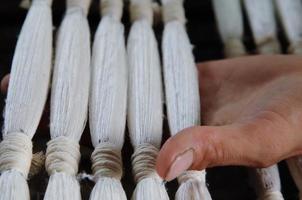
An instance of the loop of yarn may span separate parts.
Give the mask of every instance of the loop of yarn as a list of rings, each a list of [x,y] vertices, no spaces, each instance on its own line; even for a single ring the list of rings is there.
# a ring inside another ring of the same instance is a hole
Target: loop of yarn
[[[31,138],[25,134],[23,133],[9,133],[5,135],[4,136],[3,140],[0,144],[0,172],[13,169],[18,171],[22,173],[24,177],[27,177],[29,172],[31,163],[32,155],[32,145]]]
[[[229,38],[229,39],[225,41],[224,50],[225,54],[226,54],[225,56],[230,58],[233,57],[241,56],[246,54],[245,48],[240,38]]]
[[[264,54],[275,54],[280,52],[280,46],[278,41],[277,38],[273,37],[268,37],[264,38],[260,41],[257,42],[257,46],[258,46],[259,53]]]
[[[200,182],[205,180],[205,176],[206,174],[205,170],[199,171],[193,170],[189,170],[184,172],[178,177],[178,180],[181,185],[182,184],[190,180],[190,181],[195,180],[193,181],[198,181]]]
[[[79,8],[83,10],[83,11],[87,16],[91,0],[67,0],[67,5],[68,11],[76,9],[80,9]]]
[[[145,144],[140,145],[136,148],[134,153],[132,156],[132,160],[133,172],[136,183],[137,182],[141,181],[143,179],[152,177],[153,178],[160,179],[160,178],[156,172],[155,168],[157,155],[158,155],[158,149],[154,146],[150,144]]]
[[[302,54],[302,41],[298,41],[300,42],[293,43],[289,46],[288,51],[290,54],[294,54],[298,55]]]
[[[183,0],[166,0],[166,1],[163,6],[163,19],[165,23],[167,23],[173,21],[178,21],[182,23],[183,24],[187,23],[186,22],[185,12],[183,6]]]
[[[122,0],[102,0],[100,6],[101,4],[101,8],[102,16],[110,16],[114,18],[115,20],[120,21],[122,16],[123,8],[123,4]]]
[[[80,158],[79,144],[66,137],[62,136],[53,139],[48,142],[47,145],[46,158],[45,163],[46,169],[49,175],[50,175],[56,172],[63,172],[72,175],[76,175],[78,170],[78,166]]]
[[[131,21],[133,22],[137,20],[145,19],[146,20],[151,24],[153,23],[153,8],[151,0],[131,0],[130,7],[130,13]]]
[[[108,143],[101,143],[97,146],[96,146],[91,156],[92,164],[92,169],[93,173],[96,178],[105,177],[114,178],[120,180],[121,178],[123,173],[122,168],[121,151],[113,145]]]

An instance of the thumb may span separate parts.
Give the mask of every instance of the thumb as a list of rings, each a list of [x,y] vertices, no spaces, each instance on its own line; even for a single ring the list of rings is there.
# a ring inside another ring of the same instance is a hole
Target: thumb
[[[184,171],[188,169],[199,170],[213,166],[234,165],[257,166],[264,166],[272,164],[273,160],[266,155],[271,151],[263,146],[267,146],[266,134],[260,133],[252,127],[248,127],[241,125],[228,125],[226,126],[197,126],[185,129],[180,132],[166,141],[158,155],[156,166],[156,170],[161,177],[166,180],[169,181],[177,177]],[[259,138],[259,134],[262,136]]]
[[[0,88],[2,93],[5,94],[6,93],[8,88],[9,80],[10,75],[8,74],[6,75],[5,75],[3,79],[1,81],[1,87]]]

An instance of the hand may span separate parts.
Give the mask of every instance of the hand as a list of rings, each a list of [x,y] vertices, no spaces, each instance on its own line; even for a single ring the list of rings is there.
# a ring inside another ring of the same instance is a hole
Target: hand
[[[201,170],[207,167],[230,165],[240,165],[258,167],[266,167],[286,158],[302,153],[302,57],[296,56],[252,56],[198,64],[200,84],[201,108],[202,120],[205,125],[192,127],[183,130],[166,142],[163,146],[158,156],[156,168],[160,176],[168,181],[173,179],[188,169]]]

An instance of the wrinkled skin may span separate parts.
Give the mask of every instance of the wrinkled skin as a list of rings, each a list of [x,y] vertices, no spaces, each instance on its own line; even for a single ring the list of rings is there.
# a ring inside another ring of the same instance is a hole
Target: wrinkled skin
[[[201,63],[197,65],[199,74],[202,117],[203,125],[185,129],[167,141],[162,148],[159,154],[156,167],[160,176],[168,180],[175,178],[181,172],[173,173],[172,163],[181,155],[189,149],[193,149],[193,161],[189,168],[201,170],[207,167],[227,165],[240,165],[258,167],[267,167],[279,161],[302,153],[302,57],[296,56],[280,56],[254,56],[231,59]],[[1,86],[1,91],[6,93],[9,77],[7,76],[2,79]],[[174,174],[168,178],[167,174]]]

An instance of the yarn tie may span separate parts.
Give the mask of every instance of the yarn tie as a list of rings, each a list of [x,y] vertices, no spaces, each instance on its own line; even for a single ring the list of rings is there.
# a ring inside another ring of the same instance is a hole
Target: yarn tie
[[[101,4],[101,8],[102,16],[109,16],[114,18],[115,20],[120,21],[120,20],[122,16],[123,8],[123,4],[122,0],[102,0],[100,6]]]
[[[301,55],[302,53],[302,41],[298,41],[298,42],[293,43],[289,46],[288,51],[288,52],[292,54]]]
[[[178,180],[180,184],[184,183],[188,181],[192,181],[193,179],[193,181],[204,182],[205,178],[205,170],[201,171],[191,170],[190,170],[183,172],[178,178]]]
[[[68,12],[74,11],[75,10],[79,10],[79,9],[83,11],[87,16],[91,0],[67,0],[67,8]]]
[[[23,133],[19,133],[15,132],[17,133],[10,133],[6,134],[0,144],[0,172],[13,169],[18,171],[22,173],[24,177],[26,177],[27,178],[29,171],[31,163],[32,155],[32,145],[31,138]]]
[[[50,175],[56,172],[61,172],[72,175],[76,175],[78,171],[78,166],[80,158],[79,144],[76,142],[66,137],[62,136],[61,136],[50,140],[47,144],[46,158],[45,162],[46,170],[48,173]]]
[[[146,178],[155,178],[161,180],[157,173],[155,169],[157,154],[158,156],[158,149],[154,146],[150,144],[142,144],[137,147],[136,147],[135,151],[132,156],[132,162],[134,178],[136,182],[138,182]]]
[[[122,169],[121,150],[117,148],[112,144],[106,143],[100,143],[95,149],[92,154],[91,156],[92,164],[92,169],[93,173],[96,178],[105,177],[114,178],[120,180],[122,176],[123,172]]]
[[[185,12],[183,6],[183,0],[166,0],[166,1],[163,5],[163,19],[165,23],[168,23],[172,21],[178,21],[182,23],[183,24],[187,23],[186,22]]]
[[[275,54],[280,52],[280,46],[276,38],[272,36],[271,37],[267,37],[262,39],[263,40],[257,41],[257,45],[260,53],[263,54]]]
[[[235,57],[243,55],[245,55],[245,49],[242,42],[240,38],[230,38],[225,41],[225,51],[226,57]]]
[[[130,17],[132,22],[137,21],[135,20],[140,20],[144,19],[148,21],[151,25],[153,22],[153,9],[151,0],[132,0],[130,4]]]

